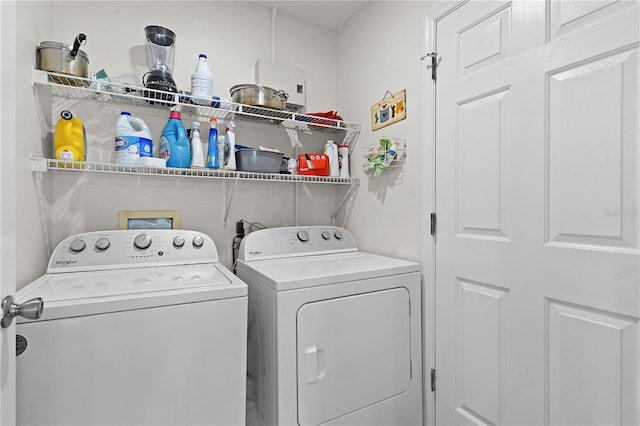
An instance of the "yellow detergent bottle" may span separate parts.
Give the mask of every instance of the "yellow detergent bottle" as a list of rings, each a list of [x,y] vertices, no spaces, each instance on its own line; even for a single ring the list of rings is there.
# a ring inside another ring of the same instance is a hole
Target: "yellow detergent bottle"
[[[54,140],[54,147],[56,159],[64,161],[86,161],[86,135],[83,123],[79,118],[73,116],[70,111],[65,110],[61,112],[61,116],[56,125]],[[78,164],[76,168],[80,167]],[[67,167],[71,167],[69,164]]]

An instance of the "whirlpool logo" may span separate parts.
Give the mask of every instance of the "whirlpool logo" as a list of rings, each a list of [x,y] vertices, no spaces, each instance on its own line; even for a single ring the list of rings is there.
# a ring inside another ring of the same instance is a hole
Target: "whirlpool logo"
[[[56,265],[65,266],[67,266],[75,264],[78,261],[74,260],[58,260],[54,263],[56,263]]]
[[[254,256],[258,255],[262,253],[262,251],[251,251],[250,250],[249,255]]]

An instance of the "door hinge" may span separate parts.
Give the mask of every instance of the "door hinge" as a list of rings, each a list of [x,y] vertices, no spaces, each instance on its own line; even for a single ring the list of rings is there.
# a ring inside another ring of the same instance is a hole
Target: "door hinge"
[[[438,66],[441,59],[442,58],[438,58],[438,56],[437,52],[431,52],[421,57],[421,61],[429,57],[431,58],[431,64],[426,66],[428,67],[426,68],[431,68],[432,74],[432,80],[436,81],[437,79],[437,66]]]
[[[436,390],[436,372],[435,368],[432,368],[431,371],[431,390],[432,392]]]
[[[430,234],[433,236],[435,236],[436,232],[437,218],[436,220],[436,213],[431,213],[430,216]]]

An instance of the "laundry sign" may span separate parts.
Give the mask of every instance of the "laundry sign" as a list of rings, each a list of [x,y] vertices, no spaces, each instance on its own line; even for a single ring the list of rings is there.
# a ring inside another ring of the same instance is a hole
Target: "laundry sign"
[[[406,118],[406,89],[394,94],[390,97],[386,97],[379,102],[371,106],[371,116],[372,130],[376,130],[397,122]]]

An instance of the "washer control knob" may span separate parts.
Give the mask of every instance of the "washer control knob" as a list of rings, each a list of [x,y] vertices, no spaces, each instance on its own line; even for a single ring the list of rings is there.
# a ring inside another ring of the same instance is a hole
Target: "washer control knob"
[[[177,236],[173,239],[173,243],[174,247],[179,248],[183,247],[185,243],[185,238],[182,236]]]
[[[70,246],[70,250],[75,253],[79,253],[85,249],[86,245],[84,241],[80,239],[75,239],[71,242]]]
[[[335,231],[334,233],[334,237],[339,240],[342,240],[343,236],[342,232],[340,231]]]
[[[95,244],[95,248],[99,251],[103,251],[109,248],[110,246],[110,241],[106,238],[102,237],[97,240]]]
[[[149,248],[152,242],[151,237],[147,234],[140,234],[135,237],[134,242],[134,246],[139,249],[143,250]]]
[[[297,237],[301,242],[305,242],[309,240],[309,235],[307,231],[305,230],[301,230],[297,232]]]
[[[193,238],[193,242],[192,243],[195,248],[200,248],[203,246],[204,242],[204,241],[203,237],[198,235]]]
[[[321,235],[324,240],[329,240],[331,237],[330,233],[327,231],[323,231]]]

